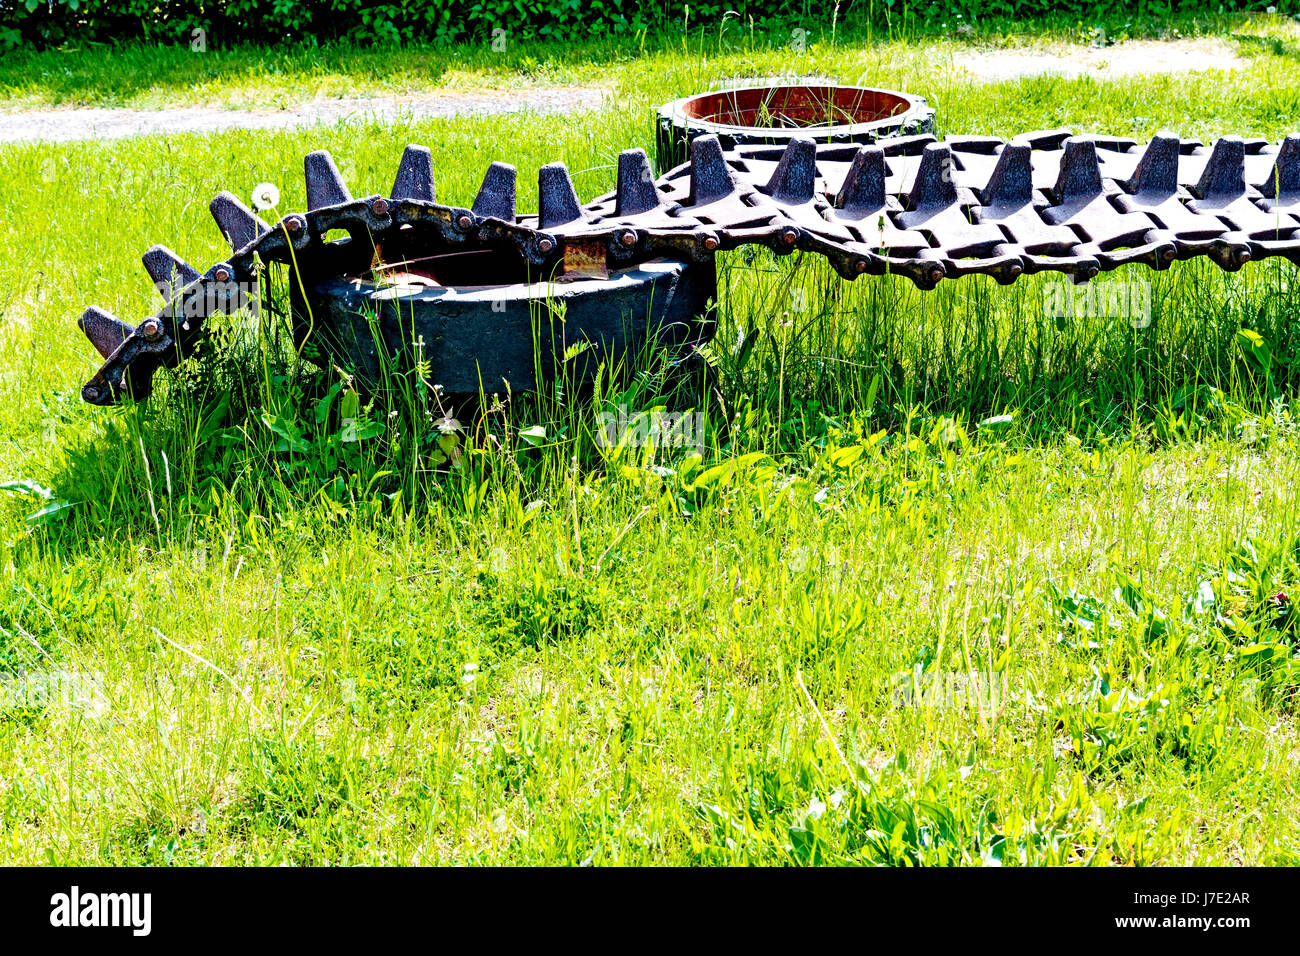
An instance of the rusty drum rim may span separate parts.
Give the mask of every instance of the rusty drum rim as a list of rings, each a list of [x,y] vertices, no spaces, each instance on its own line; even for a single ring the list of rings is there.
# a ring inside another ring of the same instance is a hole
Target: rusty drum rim
[[[809,136],[817,139],[829,137],[840,138],[894,128],[912,118],[922,119],[932,112],[924,97],[890,89],[820,83],[777,83],[768,85],[750,85],[694,94],[671,102],[663,107],[660,114],[686,126],[696,133],[738,134],[774,138]],[[727,97],[777,96],[783,91],[819,91],[825,94],[894,99],[899,107],[884,115],[877,113],[873,118],[826,125],[782,126],[721,122],[698,115],[693,110],[696,104]]]

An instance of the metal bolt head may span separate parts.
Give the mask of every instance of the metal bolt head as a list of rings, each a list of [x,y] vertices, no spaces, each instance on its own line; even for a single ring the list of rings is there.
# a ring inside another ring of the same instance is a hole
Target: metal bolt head
[[[538,248],[543,254],[551,252],[554,247],[554,243],[549,238],[541,238],[538,243]]]
[[[461,215],[458,220],[458,224],[461,229],[468,229],[473,225],[473,221],[469,215]]]
[[[719,243],[717,238],[713,236],[709,236],[704,239],[703,244],[705,249],[709,251],[715,251],[718,247]]]
[[[230,270],[224,267],[219,267],[214,272],[214,278],[219,282],[227,282],[231,278],[231,274]]]
[[[865,272],[867,268],[867,263],[865,260],[859,259],[854,262],[854,271],[859,274]]]
[[[155,341],[162,336],[163,330],[162,324],[157,318],[152,318],[144,321],[139,328],[141,333],[146,340]]]
[[[83,386],[82,393],[83,400],[90,403],[97,403],[102,396],[103,391],[100,385],[94,382],[90,382]]]
[[[630,231],[626,231],[620,235],[620,242],[625,246],[629,247],[635,244],[636,240],[636,234]]]
[[[380,197],[373,202],[371,208],[373,213],[377,216],[382,217],[387,215],[389,211],[388,201]]]
[[[301,218],[294,216],[289,216],[285,222],[285,229],[291,234],[295,234],[301,232],[305,225]]]

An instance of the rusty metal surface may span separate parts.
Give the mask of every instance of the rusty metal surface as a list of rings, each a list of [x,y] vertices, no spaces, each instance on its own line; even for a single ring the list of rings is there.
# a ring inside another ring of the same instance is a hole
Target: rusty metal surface
[[[1206,256],[1228,271],[1273,255],[1300,263],[1300,135],[1276,145],[1227,135],[1211,145],[1162,134],[1149,143],[1056,130],[1022,134],[1009,142],[983,137],[907,137],[867,146],[822,144],[796,137],[786,147],[744,146],[726,152],[715,136],[694,139],[689,161],[655,180],[643,150],[620,154],[615,191],[581,206],[563,164],[550,164],[539,171],[539,214],[519,217],[515,207],[516,171],[506,163],[492,163],[471,209],[438,204],[428,149],[407,146],[390,195],[353,199],[327,152],[311,153],[304,162],[310,208],[269,226],[227,192],[212,201],[211,210],[232,248],[231,257],[201,274],[159,246],[144,261],[169,302],[134,329],[97,309],[87,310],[81,325],[106,362],[82,391],[87,402],[109,405],[127,392],[146,397],[155,368],[180,362],[201,336],[206,316],[241,306],[262,262],[282,263],[310,281],[364,275],[440,253],[489,250],[506,266],[544,278],[616,272],[656,258],[706,263],[719,251],[759,243],[779,254],[802,250],[825,256],[841,276],[900,274],[926,290],[944,278],[983,273],[1005,284],[1028,272],[1056,271],[1081,281],[1129,262],[1164,270],[1174,261]],[[338,228],[351,237],[343,242],[323,240]]]
[[[932,134],[936,131],[935,114],[924,98],[899,91],[804,81],[783,83],[778,81],[732,87],[689,96],[664,105],[657,114],[656,159],[661,170],[687,161],[689,143],[701,135],[717,135],[724,149],[731,150],[743,145],[785,145],[794,137],[814,137],[819,144],[866,144],[896,136]]]

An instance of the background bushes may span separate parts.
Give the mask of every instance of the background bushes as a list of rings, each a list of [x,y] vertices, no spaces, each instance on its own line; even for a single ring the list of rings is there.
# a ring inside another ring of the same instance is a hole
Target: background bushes
[[[680,32],[688,17],[683,0],[401,0],[379,4],[362,0],[213,0],[205,3],[180,0],[0,0],[0,49],[95,42],[193,42],[196,30],[203,30],[205,43],[327,42],[342,39],[366,42],[446,42],[490,38],[496,29],[508,30],[512,38],[580,39],[595,36]],[[1046,16],[1092,24],[1102,17],[1130,16],[1151,21],[1183,14],[1263,11],[1271,5],[1286,13],[1300,7],[1297,0],[1071,0],[843,0],[838,6],[827,0],[702,0],[688,4],[690,26],[719,23],[729,11],[760,31],[796,23],[829,23],[834,16],[844,29],[874,24],[922,29],[965,22]]]

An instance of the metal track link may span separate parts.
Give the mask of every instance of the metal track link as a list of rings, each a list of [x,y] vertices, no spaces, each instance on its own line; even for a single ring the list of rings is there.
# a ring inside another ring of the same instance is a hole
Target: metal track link
[[[540,169],[538,214],[517,215],[515,167],[493,162],[470,209],[437,203],[430,150],[408,145],[388,197],[353,198],[327,151],[304,158],[308,210],[267,225],[230,193],[217,195],[209,207],[233,252],[202,274],[159,245],[146,254],[143,262],[168,304],[135,328],[92,306],[79,324],[106,362],[81,390],[85,401],[102,405],[149,394],[157,367],[173,367],[192,352],[210,315],[246,305],[262,262],[276,262],[313,279],[365,275],[389,265],[386,247],[437,253],[482,249],[516,257],[542,278],[602,274],[658,258],[708,263],[716,252],[759,243],[782,255],[797,249],[824,255],[842,277],[899,274],[928,290],[943,278],[985,273],[1006,284],[1029,272],[1058,271],[1079,282],[1131,262],[1162,270],[1175,261],[1207,256],[1226,271],[1252,260],[1280,255],[1300,264],[1300,135],[1277,144],[1225,135],[1212,146],[1162,133],[1143,146],[1132,140],[1054,130],[1022,134],[1009,142],[987,137],[905,137],[874,145],[821,145],[797,138],[784,147],[744,146],[725,152],[714,135],[692,141],[689,161],[656,179],[642,149],[620,153],[615,190],[582,206],[563,163]],[[347,232],[346,240],[325,240],[334,229]]]

